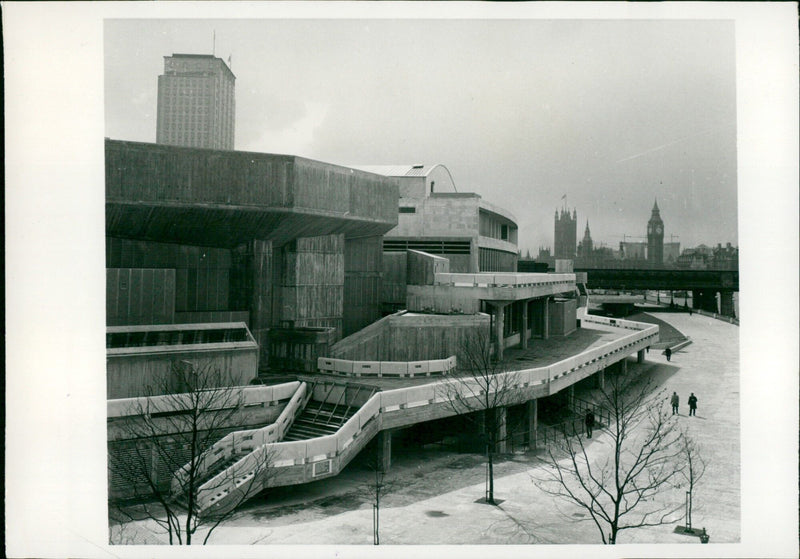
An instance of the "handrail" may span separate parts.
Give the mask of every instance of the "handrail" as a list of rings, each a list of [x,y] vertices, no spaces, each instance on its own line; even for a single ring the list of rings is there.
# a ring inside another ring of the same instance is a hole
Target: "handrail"
[[[269,447],[278,457],[271,465],[275,468],[312,463],[337,456],[349,446],[368,422],[383,413],[441,402],[448,398],[452,390],[459,390],[468,396],[470,388],[461,380],[443,378],[427,384],[382,391],[375,394],[334,434],[307,440],[265,443],[205,484],[204,487],[215,488],[216,493],[212,495],[202,490],[197,499],[202,508],[213,505],[255,474],[258,457],[262,457]],[[621,327],[638,330],[629,335],[578,355],[547,366],[500,374],[512,378],[518,388],[544,384],[549,385],[552,381],[574,373],[600,360],[630,348],[643,341],[657,341],[659,326],[631,321],[617,321]],[[604,323],[607,319],[593,316],[591,322]],[[444,384],[449,384],[449,390],[441,388]],[[504,386],[502,379],[496,386]],[[226,487],[218,487],[222,482]]]

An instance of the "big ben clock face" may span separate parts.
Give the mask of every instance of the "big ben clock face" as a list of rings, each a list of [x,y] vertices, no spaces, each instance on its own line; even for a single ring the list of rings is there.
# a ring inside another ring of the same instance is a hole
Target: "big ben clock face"
[[[661,226],[656,226],[656,232],[657,234],[661,234],[663,230]]]

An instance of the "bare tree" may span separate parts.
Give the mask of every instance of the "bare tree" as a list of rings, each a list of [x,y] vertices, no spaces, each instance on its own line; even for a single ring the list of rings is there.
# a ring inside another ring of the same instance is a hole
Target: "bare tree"
[[[596,395],[600,404],[609,411],[611,424],[606,432],[593,440],[590,453],[581,437],[570,436],[565,432],[557,445],[548,449],[543,471],[534,476],[534,482],[545,492],[585,510],[596,525],[604,544],[615,544],[620,531],[671,523],[682,505],[674,499],[673,489],[683,474],[685,464],[682,459],[681,435],[674,418],[666,409],[666,396],[664,391],[653,392],[648,381],[639,381],[634,374],[617,373],[607,376],[605,388]]]
[[[706,468],[706,462],[700,453],[696,442],[690,437],[688,427],[681,431],[680,445],[682,457],[685,463],[685,466],[680,473],[686,484],[679,485],[679,487],[686,487],[685,520],[686,524],[684,528],[685,532],[694,532],[692,526],[693,500],[695,487],[703,476]]]
[[[383,468],[380,459],[377,447],[373,447],[369,452],[366,463],[366,467],[370,473],[370,480],[363,485],[364,491],[369,495],[373,503],[373,545],[380,545],[380,513],[381,499],[394,490],[396,486],[396,482],[386,477],[387,473]]]
[[[505,407],[511,404],[514,394],[517,390],[517,374],[510,370],[506,362],[497,360],[494,356],[488,331],[483,331],[467,337],[460,347],[457,370],[438,387],[448,405],[454,413],[463,417],[474,426],[485,448],[488,472],[488,486],[486,501],[491,504],[495,504],[494,493],[494,457],[500,444],[508,440]]]
[[[111,523],[138,522],[154,527],[152,531],[167,534],[169,545],[191,545],[198,530],[205,533],[202,543],[206,543],[214,529],[233,514],[237,506],[259,491],[272,473],[273,455],[263,448],[237,455],[232,445],[229,451],[217,454],[206,451],[228,433],[240,429],[245,422],[243,414],[243,395],[241,387],[233,386],[231,376],[207,364],[194,366],[181,362],[171,366],[171,374],[145,389],[154,396],[133,399],[128,415],[113,427],[125,444],[122,450],[117,442],[109,445],[109,475],[113,485],[127,489],[127,501],[112,500],[109,507]],[[219,492],[230,495],[222,508],[207,507],[202,501],[204,495]],[[247,475],[234,478],[228,467],[241,458],[248,460]],[[176,386],[184,391],[175,393]]]

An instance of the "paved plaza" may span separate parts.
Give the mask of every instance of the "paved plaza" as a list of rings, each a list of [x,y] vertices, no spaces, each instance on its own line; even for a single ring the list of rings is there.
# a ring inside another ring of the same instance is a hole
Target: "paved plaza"
[[[581,510],[553,500],[532,483],[531,474],[538,466],[537,452],[509,455],[496,466],[495,497],[504,501],[497,508],[476,502],[484,492],[485,464],[481,456],[428,448],[395,457],[389,477],[397,482],[397,488],[381,502],[381,544],[600,544],[598,530]],[[633,355],[628,367],[650,377],[656,386],[681,395],[680,420],[691,428],[691,432],[708,464],[705,476],[695,491],[694,527],[706,527],[713,543],[737,543],[740,538],[739,330],[736,326],[704,316],[666,313],[656,315],[687,335],[693,343],[674,353],[669,363],[659,350],[650,350],[645,363],[637,366]],[[210,544],[289,544],[372,545],[372,505],[363,488],[371,473],[354,465],[335,478],[299,487],[281,489],[269,498],[248,504],[236,517],[213,533]],[[697,539],[672,532],[684,520],[680,514],[672,525],[620,532],[618,543],[699,544]],[[689,417],[686,401],[691,391],[699,398],[697,417]],[[592,455],[600,455],[606,448],[601,433],[587,447]]]

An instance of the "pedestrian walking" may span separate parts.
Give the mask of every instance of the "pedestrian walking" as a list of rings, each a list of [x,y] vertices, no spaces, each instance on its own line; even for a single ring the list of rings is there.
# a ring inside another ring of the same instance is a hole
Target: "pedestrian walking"
[[[694,394],[693,391],[688,399],[689,411],[689,415],[691,416],[695,416],[696,414],[697,402],[697,398]]]
[[[667,361],[670,361],[671,359],[672,350],[668,347],[665,349],[665,353]]]
[[[673,392],[673,396],[672,394],[671,399],[672,413],[673,415],[678,414],[679,401],[679,397],[676,392]]]
[[[595,424],[595,417],[591,409],[587,409],[585,417],[585,424],[586,428],[587,438],[592,438],[592,431]]]

